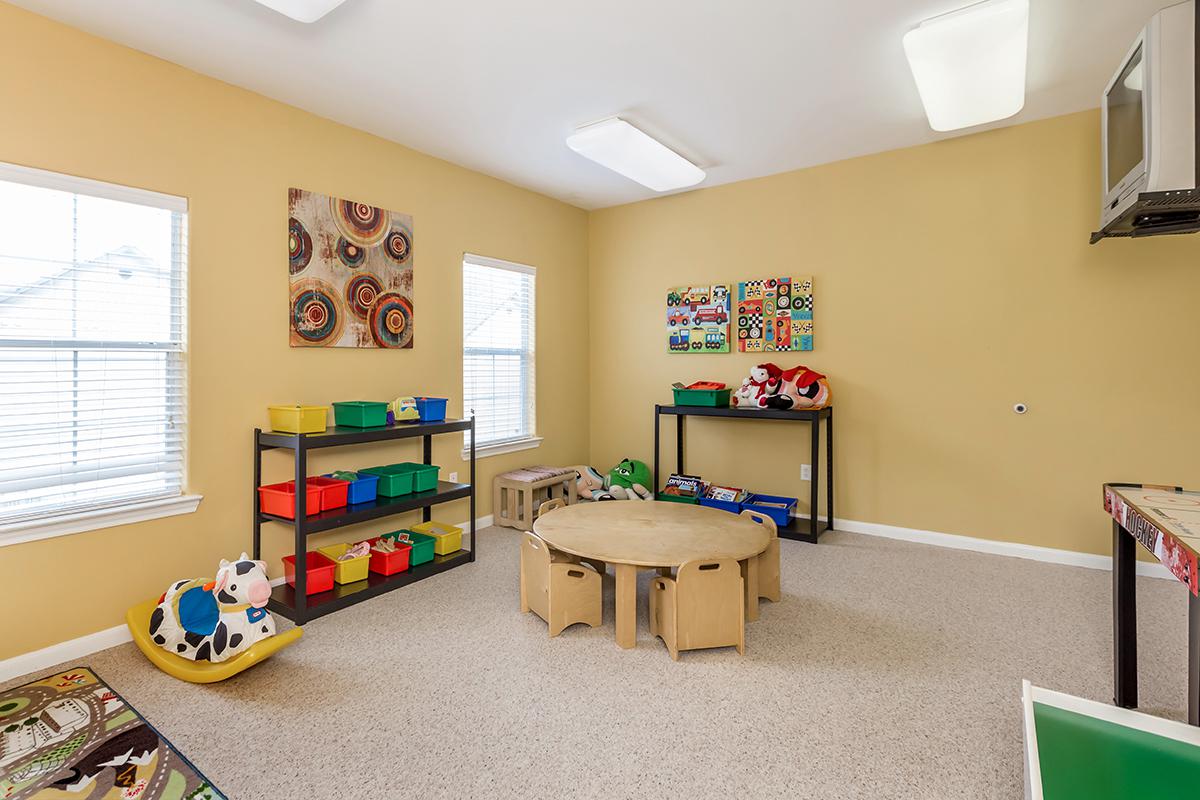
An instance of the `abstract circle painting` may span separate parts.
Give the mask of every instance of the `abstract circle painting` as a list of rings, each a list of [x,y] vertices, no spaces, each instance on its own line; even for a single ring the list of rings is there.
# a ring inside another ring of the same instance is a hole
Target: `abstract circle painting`
[[[412,348],[414,339],[413,286],[413,217],[363,202],[323,195],[295,188],[289,190],[289,232],[290,342],[293,347]]]

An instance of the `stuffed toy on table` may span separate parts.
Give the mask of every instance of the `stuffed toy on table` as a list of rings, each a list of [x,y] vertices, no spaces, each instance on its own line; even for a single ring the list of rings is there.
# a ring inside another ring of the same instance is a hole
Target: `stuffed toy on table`
[[[805,366],[800,365],[782,373],[780,387],[778,393],[768,398],[766,402],[769,408],[784,410],[812,410],[825,408],[831,401],[831,390],[826,376]]]
[[[760,410],[768,407],[767,400],[779,392],[783,370],[773,363],[758,364],[751,370],[750,374],[733,394],[730,400],[733,406],[740,409]]]
[[[257,642],[276,634],[275,621],[266,606],[272,592],[265,562],[250,559],[244,552],[235,562],[222,560],[212,582],[201,579],[176,581],[164,594],[150,617],[149,633],[153,641],[165,650],[186,659],[197,661],[223,662],[241,653]]]

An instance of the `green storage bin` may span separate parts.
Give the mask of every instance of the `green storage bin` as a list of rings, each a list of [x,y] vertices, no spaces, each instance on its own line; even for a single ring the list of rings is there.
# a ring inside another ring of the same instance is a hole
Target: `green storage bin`
[[[413,492],[422,492],[435,490],[438,485],[439,466],[408,462],[390,465],[390,469],[401,470],[412,474]]]
[[[407,534],[410,538],[411,548],[409,560],[410,568],[433,561],[435,554],[436,541],[435,537],[407,529],[402,530],[384,534],[380,538],[390,538],[398,540],[401,533]]]
[[[673,388],[675,405],[681,406],[706,407],[728,407],[732,390],[728,388],[718,390],[698,389],[685,389]]]
[[[662,493],[658,493],[656,496],[656,500],[685,504],[697,504],[700,499],[697,497],[687,497],[676,495],[671,495]]]
[[[362,401],[333,402],[335,418],[335,425],[360,428],[379,427],[386,426],[388,404],[384,402]]]
[[[414,491],[414,472],[400,468],[400,465],[388,465],[367,468],[358,470],[358,472],[379,476],[379,482],[377,488],[377,494],[384,497],[395,497],[410,494]]]

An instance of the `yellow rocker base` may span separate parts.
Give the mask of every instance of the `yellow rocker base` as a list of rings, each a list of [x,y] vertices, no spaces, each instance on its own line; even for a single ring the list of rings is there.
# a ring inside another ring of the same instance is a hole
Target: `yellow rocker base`
[[[227,679],[251,667],[298,640],[304,631],[298,626],[260,641],[238,655],[224,662],[193,661],[167,652],[151,640],[149,633],[150,618],[158,603],[154,598],[129,608],[126,615],[126,622],[134,641],[145,656],[158,668],[177,679],[194,683],[213,683]]]

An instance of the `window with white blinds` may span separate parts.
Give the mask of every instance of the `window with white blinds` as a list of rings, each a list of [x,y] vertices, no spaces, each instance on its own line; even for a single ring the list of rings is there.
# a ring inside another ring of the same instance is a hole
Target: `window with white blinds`
[[[476,446],[485,450],[536,442],[535,413],[535,268],[475,255],[464,255],[463,271],[464,410],[476,414]]]
[[[0,529],[81,512],[182,495],[185,431],[185,292],[187,201],[180,198],[0,163]]]

